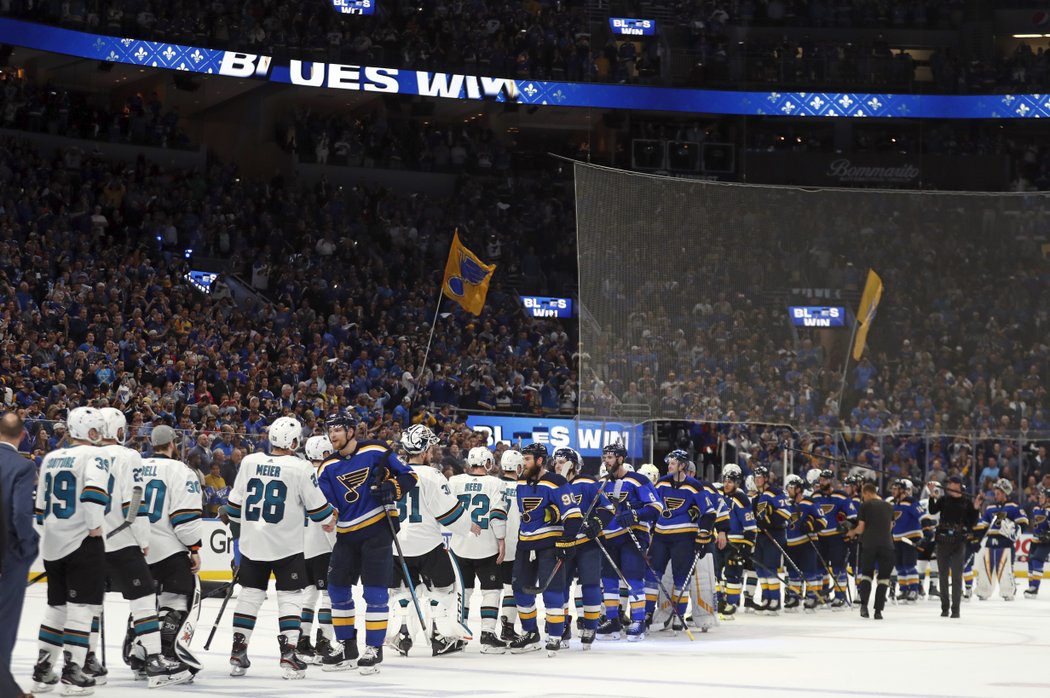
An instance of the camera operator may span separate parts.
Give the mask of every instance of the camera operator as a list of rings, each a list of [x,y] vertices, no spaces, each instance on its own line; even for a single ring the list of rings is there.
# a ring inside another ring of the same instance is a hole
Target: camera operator
[[[971,501],[964,497],[962,479],[953,475],[944,484],[945,495],[934,499],[934,482],[927,485],[930,492],[929,513],[940,515],[936,536],[936,555],[941,583],[941,617],[949,617],[949,598],[951,606],[950,618],[959,618],[963,582],[962,577],[966,551],[966,543],[977,520],[984,496],[980,494]]]

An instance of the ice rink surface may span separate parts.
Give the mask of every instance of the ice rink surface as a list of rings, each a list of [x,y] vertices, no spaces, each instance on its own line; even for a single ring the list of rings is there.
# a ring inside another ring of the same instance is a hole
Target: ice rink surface
[[[716,696],[760,697],[778,695],[970,698],[1050,696],[1050,676],[1046,659],[1050,654],[1050,596],[1036,600],[964,600],[961,620],[941,619],[937,601],[887,607],[885,621],[862,620],[855,611],[761,617],[745,614],[704,634],[695,631],[696,642],[660,631],[641,643],[597,642],[589,653],[580,652],[578,641],[551,659],[543,651],[522,655],[481,655],[476,640],[465,653],[435,658],[421,642],[406,659],[387,648],[380,674],[362,677],[355,671],[328,674],[313,666],[303,681],[285,681],[280,677],[276,638],[276,603],[272,593],[263,608],[248,653],[253,664],[244,678],[227,676],[233,601],[209,653],[201,649],[219,608],[219,599],[205,599],[193,648],[205,667],[192,684],[148,691],[143,682],[134,682],[119,657],[128,605],[117,595],[109,594],[106,602],[109,684],[96,688],[95,695],[128,698],[152,695],[278,697],[298,695],[313,698],[371,697],[375,698],[469,696],[534,698]],[[26,691],[37,652],[36,635],[45,604],[46,585],[38,584],[29,589],[11,669]],[[481,633],[476,618],[471,624],[476,637]]]

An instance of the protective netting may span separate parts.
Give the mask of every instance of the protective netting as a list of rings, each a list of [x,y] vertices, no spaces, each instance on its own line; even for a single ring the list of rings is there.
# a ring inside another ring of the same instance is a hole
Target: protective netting
[[[973,194],[869,190],[817,190],[719,183],[635,174],[580,164],[575,167],[580,265],[581,412],[600,415],[781,424],[814,429],[852,426],[872,434],[889,430],[991,432],[1047,425],[1046,375],[1050,375],[1050,270],[1046,261],[1050,198],[1042,194]],[[842,405],[838,403],[854,319],[869,267],[880,275],[885,287],[861,362],[848,362]],[[812,327],[837,322],[829,308],[843,308],[842,327]]]

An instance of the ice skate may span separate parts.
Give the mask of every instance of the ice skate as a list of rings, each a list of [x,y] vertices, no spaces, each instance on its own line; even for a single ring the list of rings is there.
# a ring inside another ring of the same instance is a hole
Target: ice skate
[[[520,654],[539,650],[541,646],[540,634],[536,631],[526,631],[514,639],[510,644],[510,651],[514,654]]]
[[[359,674],[368,675],[379,673],[379,666],[383,660],[383,651],[382,647],[366,646],[364,653],[358,661]]]
[[[181,662],[167,658],[160,654],[154,654],[147,658],[144,668],[144,672],[147,679],[149,688],[157,688],[172,685],[186,683],[192,680],[194,675],[186,665]]]
[[[230,676],[244,676],[251,663],[247,656],[247,645],[245,636],[241,633],[235,633],[233,637],[233,642],[230,659]]]
[[[508,644],[496,636],[495,633],[483,631],[480,638],[481,648],[481,652],[485,654],[504,654],[508,648]]]

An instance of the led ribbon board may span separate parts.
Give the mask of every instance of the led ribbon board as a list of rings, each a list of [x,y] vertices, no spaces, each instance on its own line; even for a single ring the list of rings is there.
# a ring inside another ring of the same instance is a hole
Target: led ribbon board
[[[0,43],[89,59],[124,64],[264,80],[287,84],[393,94],[540,105],[715,114],[784,116],[962,119],[1050,118],[1050,94],[987,95],[973,96],[857,93],[720,91],[631,85],[537,81],[302,61],[277,64],[269,56],[91,34],[0,17]]]

